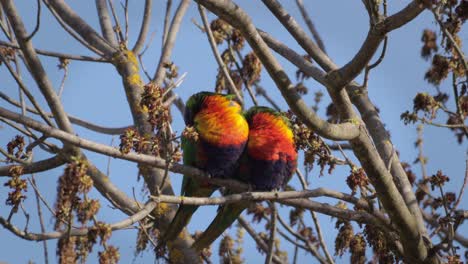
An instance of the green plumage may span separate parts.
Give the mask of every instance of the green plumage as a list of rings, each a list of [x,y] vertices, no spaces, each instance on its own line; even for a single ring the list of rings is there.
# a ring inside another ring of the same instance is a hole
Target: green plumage
[[[238,128],[234,127],[230,120],[245,120],[241,113],[236,113],[236,109],[240,109],[240,105],[231,103],[235,97],[232,95],[225,95],[208,92],[201,92],[191,96],[187,102],[184,117],[185,124],[194,128],[199,134],[198,140],[195,142],[193,139],[182,137],[183,161],[185,165],[196,167],[204,170],[214,177],[229,178],[234,174],[240,157],[247,141],[247,132],[246,130],[244,138],[236,137],[238,131],[245,131]],[[165,243],[176,239],[183,229],[189,222],[192,216],[199,206],[193,205],[180,205],[178,210],[169,227],[161,237],[158,247],[164,245]],[[206,183],[194,181],[191,177],[184,176],[181,191],[181,196],[194,197],[209,197],[218,188]],[[224,145],[220,145],[215,136],[215,142],[204,140],[203,137],[221,132],[216,129],[209,126],[210,122],[215,122],[222,125],[227,128],[220,140],[224,140]],[[248,129],[247,122],[242,129]],[[203,131],[198,130],[205,125]]]

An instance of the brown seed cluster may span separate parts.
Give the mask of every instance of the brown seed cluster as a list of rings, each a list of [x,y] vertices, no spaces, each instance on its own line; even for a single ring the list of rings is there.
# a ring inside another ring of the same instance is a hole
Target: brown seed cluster
[[[220,243],[219,247],[218,254],[221,258],[220,263],[227,264],[231,263],[234,264],[239,264],[243,263],[243,261],[240,254],[239,253],[243,251],[239,250],[236,246],[235,240],[229,235],[225,235],[227,236],[224,236]]]
[[[338,256],[342,256],[349,247],[350,243],[354,236],[354,233],[353,228],[350,222],[345,220],[338,220],[335,226],[336,229],[339,229],[338,233],[335,240],[335,255]]]
[[[165,62],[164,61],[163,66],[166,70],[166,75],[164,76],[168,79],[174,79],[178,77],[179,76],[178,69],[177,65],[176,65],[172,62]]]
[[[363,168],[354,168],[351,170],[351,174],[347,177],[346,182],[352,191],[352,195],[356,193],[358,187],[360,188],[361,192],[365,189],[366,189],[369,184],[369,181],[367,176]]]
[[[0,47],[0,56],[2,56],[5,60],[5,61],[9,62],[9,61],[13,60],[16,52],[13,48],[5,47]],[[0,65],[2,64],[2,60],[0,60]]]
[[[324,168],[328,165],[329,166],[328,173],[330,174],[335,167],[331,154],[324,141],[316,134],[311,130],[295,115],[290,111],[286,114],[291,123],[295,141],[296,149],[300,150],[304,150],[304,163],[307,171],[311,171],[315,162],[320,166],[320,175],[323,175]]]
[[[85,174],[87,169],[87,164],[81,160],[78,159],[67,165],[64,175],[59,180],[59,191],[56,206],[56,229],[67,229],[72,223],[73,218],[72,211],[76,211],[77,219],[83,225],[94,219],[100,207],[99,201],[87,198],[86,193],[92,188],[92,180]],[[105,242],[110,236],[112,231],[109,225],[102,222],[96,222],[94,226],[90,228],[87,236],[73,237],[65,237],[58,240],[57,249],[57,254],[60,263],[76,263],[79,261],[84,263],[96,243],[98,238],[101,238],[101,243],[105,248],[106,253],[109,249],[112,253],[112,247],[108,247]],[[103,262],[104,263],[117,263],[117,261]],[[83,193],[83,199],[78,195]]]
[[[252,222],[256,222],[259,223],[265,218],[271,214],[271,209],[268,207],[264,207],[262,204],[258,203],[256,204],[254,204],[247,209],[247,214],[252,214],[253,218],[252,217]]]
[[[379,261],[378,263],[389,263],[387,264],[397,263],[397,259],[394,253],[394,249],[388,242],[388,238],[382,231],[379,227],[373,225],[367,224],[364,229],[363,232],[367,242],[372,248]]]
[[[19,135],[16,135],[15,138],[10,141],[7,145],[7,150],[8,154],[15,157],[19,159],[22,158],[23,158],[24,154],[24,152],[23,154],[25,144],[24,137]],[[9,158],[7,158],[7,161],[13,161]]]
[[[242,35],[240,31],[237,29],[233,29],[232,33],[230,37],[230,41],[232,42],[232,46],[234,50],[239,51],[243,48],[245,43],[245,39]]]
[[[430,182],[432,190],[436,189],[434,188],[437,187],[443,187],[445,183],[449,181],[450,180],[448,176],[444,175],[441,170],[438,170],[436,174],[431,176],[430,178]]]
[[[351,239],[349,247],[350,248],[351,258],[351,263],[356,264],[364,264],[366,259],[365,255],[366,247],[366,242],[364,238],[361,234],[357,234]]]
[[[435,32],[431,30],[427,29],[425,29],[422,36],[421,41],[423,42],[423,46],[421,50],[421,56],[426,59],[427,59],[434,53],[438,51],[438,47],[436,42],[437,40],[437,36]]]
[[[259,81],[262,68],[262,65],[259,59],[254,52],[251,52],[245,56],[243,60],[242,77],[246,80],[249,85],[251,85],[256,82]]]
[[[413,112],[407,111],[401,114],[400,118],[403,120],[405,124],[413,123],[417,122],[420,118],[418,116],[418,112],[421,111],[424,113],[425,118],[429,118],[431,120],[435,119],[437,112],[440,108],[441,104],[445,100],[445,96],[439,93],[436,97],[434,97],[425,92],[423,93],[418,93],[413,100]]]
[[[231,34],[232,30],[232,28],[228,23],[221,19],[216,19],[211,22],[210,27],[211,31],[212,31],[215,42],[219,45],[223,43],[224,41],[228,39]]]
[[[141,98],[140,105],[144,112],[148,112],[148,121],[151,125],[153,130],[161,130],[167,128],[171,121],[170,116],[169,108],[164,104],[164,90],[160,87],[152,83],[150,83],[144,86],[144,91]]]
[[[448,58],[444,56],[437,54],[433,57],[431,68],[426,72],[426,73],[424,78],[430,83],[436,85],[440,85],[441,81],[447,78],[450,68],[450,62]]]
[[[182,133],[182,136],[187,139],[193,142],[198,142],[199,136],[198,132],[196,131],[194,127],[190,126],[186,126]]]
[[[99,264],[115,264],[119,262],[120,256],[119,249],[111,245],[108,245],[104,251],[98,253],[99,257]]]
[[[20,204],[26,197],[23,193],[27,191],[27,181],[19,177],[23,174],[23,166],[12,166],[9,170],[9,175],[13,176],[3,185],[10,188],[12,190],[8,193],[8,197],[5,204],[13,207],[13,212],[16,213],[18,209]]]
[[[426,93],[418,93],[414,99],[413,100],[413,111],[415,112],[422,111],[428,116],[432,119],[435,118],[435,114],[438,108],[439,108],[439,104],[433,97]]]
[[[158,137],[149,135],[143,136],[140,135],[137,130],[133,128],[128,128],[120,137],[121,142],[119,146],[120,151],[124,154],[128,154],[132,150],[138,153],[149,153],[155,155],[159,155],[160,145],[160,141]]]
[[[303,228],[299,230],[299,234],[303,237],[309,242],[312,244],[317,244],[318,242],[318,240],[316,236],[315,236],[311,227],[303,227]]]
[[[291,210],[289,215],[290,225],[293,227],[298,223],[300,219],[302,219],[304,215],[304,211],[306,211],[302,208],[296,207]]]
[[[91,219],[84,216],[89,216],[89,212],[82,212],[78,210],[86,208],[87,207],[80,204],[85,202],[78,196],[89,192],[93,185],[93,181],[86,173],[89,165],[83,160],[76,158],[73,162],[69,163],[66,167],[63,175],[59,179],[57,190],[57,198],[55,206],[56,212],[56,218],[55,229],[58,230],[62,229],[64,222],[71,224],[73,216],[72,212],[75,211],[79,214],[81,214],[80,219],[84,223]],[[98,208],[93,208],[93,210],[97,212],[99,207],[92,201],[93,206]]]

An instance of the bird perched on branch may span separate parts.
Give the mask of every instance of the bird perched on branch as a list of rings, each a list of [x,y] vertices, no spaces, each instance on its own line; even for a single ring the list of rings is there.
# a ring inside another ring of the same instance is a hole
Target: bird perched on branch
[[[240,160],[240,165],[236,174],[237,179],[244,181],[252,185],[255,190],[262,191],[270,191],[278,189],[285,186],[295,171],[297,166],[297,152],[292,131],[290,125],[289,120],[281,113],[266,107],[252,107],[245,114],[249,127],[249,136],[246,149]],[[224,205],[220,207],[216,216],[204,233],[196,240],[192,247],[199,251],[207,247],[229,227],[248,206],[247,202],[241,202]]]
[[[213,177],[222,178],[231,178],[237,170],[239,163],[239,159],[244,150],[248,137],[248,125],[242,113],[242,108],[240,104],[235,101],[235,95],[226,95],[208,92],[201,92],[191,96],[186,103],[186,109],[184,114],[184,118],[187,128],[182,137],[183,160],[184,164],[196,167],[205,171]],[[162,246],[166,242],[174,240],[188,223],[198,206],[194,205],[180,205],[176,214],[170,225],[166,231],[162,236],[158,247]],[[207,183],[198,182],[187,176],[184,176],[182,186],[181,195],[191,197],[209,197],[217,188]],[[186,132],[190,130],[193,132]]]

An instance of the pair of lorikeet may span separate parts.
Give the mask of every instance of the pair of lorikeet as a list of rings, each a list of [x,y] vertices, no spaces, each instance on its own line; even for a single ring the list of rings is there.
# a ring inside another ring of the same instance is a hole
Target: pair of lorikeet
[[[182,137],[183,158],[184,164],[196,167],[205,171],[214,177],[236,179],[252,185],[254,190],[269,191],[284,187],[291,177],[297,167],[297,152],[295,146],[293,134],[288,119],[282,114],[272,109],[265,107],[254,107],[243,113],[242,108],[235,100],[235,96],[206,92],[201,92],[191,96],[187,102],[184,118],[186,125],[194,127],[199,136],[197,140]],[[232,203],[220,207],[217,215],[205,232],[195,242],[192,247],[199,251],[208,246],[228,228],[247,207],[249,203]],[[188,223],[198,206],[194,205],[181,205],[167,231],[162,235],[160,244],[174,240]],[[212,185],[195,181],[191,177],[184,176],[181,195],[192,197],[209,197],[217,188]]]

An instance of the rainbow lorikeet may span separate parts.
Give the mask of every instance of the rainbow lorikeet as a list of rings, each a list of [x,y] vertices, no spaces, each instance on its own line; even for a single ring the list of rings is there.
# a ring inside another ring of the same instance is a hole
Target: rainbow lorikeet
[[[264,191],[269,191],[284,187],[294,173],[297,166],[297,151],[295,146],[294,137],[288,119],[281,113],[266,107],[253,107],[246,112],[245,116],[249,125],[249,136],[246,149],[241,158],[239,168],[237,174],[237,178],[251,184],[255,190]],[[219,208],[218,213],[207,229],[195,242],[192,247],[199,251],[208,246],[227,229],[248,206],[248,203],[239,203],[227,204]]]
[[[236,171],[239,164],[238,161],[244,150],[248,137],[248,125],[242,113],[241,105],[234,100],[235,95],[226,95],[208,92],[200,92],[191,96],[186,103],[186,109],[184,115],[184,120],[187,126],[193,127],[198,134],[198,139],[182,137],[183,160],[184,164],[196,167],[205,171],[213,177],[226,178],[231,178]],[[188,223],[191,217],[198,207],[194,205],[180,205],[175,216],[167,230],[163,235],[160,244],[174,240]],[[182,184],[181,195],[192,197],[209,197],[217,188],[209,184],[195,181],[190,177],[184,176]]]

